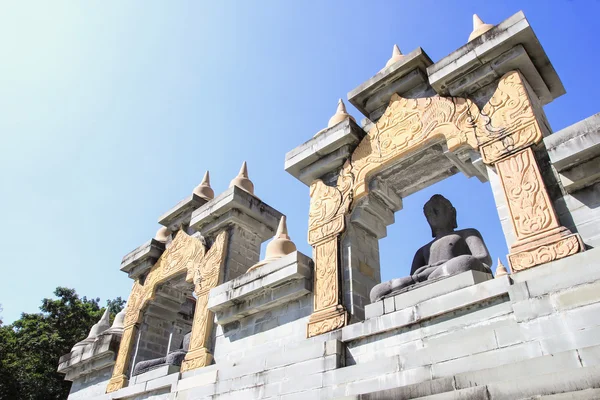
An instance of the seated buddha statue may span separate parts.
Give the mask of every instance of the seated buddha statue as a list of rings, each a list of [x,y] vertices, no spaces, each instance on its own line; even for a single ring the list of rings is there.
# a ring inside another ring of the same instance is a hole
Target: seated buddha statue
[[[490,268],[492,260],[481,235],[476,229],[467,229],[457,230],[456,211],[448,199],[436,193],[424,206],[424,213],[432,231],[433,240],[418,250],[413,259],[410,276],[395,279],[375,285],[369,294],[372,302],[394,295],[418,283],[451,276],[459,273],[471,270],[492,273]]]
[[[133,371],[132,376],[136,376],[154,369],[167,365],[181,366],[182,363],[189,348],[191,332],[184,336],[182,343],[178,349],[168,353],[166,357],[160,357],[160,358],[143,361],[138,362],[135,366]]]

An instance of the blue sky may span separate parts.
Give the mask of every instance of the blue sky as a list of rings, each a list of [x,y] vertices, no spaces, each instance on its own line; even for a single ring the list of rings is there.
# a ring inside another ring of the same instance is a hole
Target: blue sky
[[[597,68],[600,62],[599,1],[437,1],[319,2],[161,2],[157,1],[61,2],[3,1],[0,5],[0,135],[0,171],[2,223],[0,239],[3,261],[0,265],[0,302],[5,322],[11,322],[23,312],[36,312],[43,297],[50,297],[56,286],[74,287],[80,294],[105,299],[128,295],[132,282],[118,269],[122,256],[155,235],[158,217],[192,191],[208,168],[216,194],[225,190],[245,159],[258,196],[287,215],[290,234],[302,252],[311,254],[306,241],[309,189],[283,170],[284,154],[307,140],[325,126],[336,107],[336,101],[385,66],[395,42],[406,54],[420,45],[435,62],[466,43],[474,11],[489,23],[498,23],[523,9],[568,92],[545,108],[552,127],[557,131],[599,111]],[[430,239],[430,232],[420,209],[433,193],[444,193],[457,207],[460,227],[477,227],[484,235],[494,259],[505,256],[507,251],[488,184],[458,175],[407,198],[381,245],[383,279],[406,275],[415,250]],[[360,121],[361,115],[349,105],[348,110]]]

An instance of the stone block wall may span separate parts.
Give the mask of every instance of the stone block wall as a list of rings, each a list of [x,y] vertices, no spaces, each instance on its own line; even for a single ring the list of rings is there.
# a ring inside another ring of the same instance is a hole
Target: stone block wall
[[[229,281],[247,272],[250,267],[259,261],[260,255],[260,250],[262,239],[256,234],[240,225],[235,225],[230,227],[229,232],[230,234],[228,255],[225,261],[225,281]]]
[[[306,340],[306,325],[313,308],[313,302],[312,293],[277,308],[257,313],[228,324],[222,326],[216,324],[214,339],[214,358],[217,363],[239,363],[246,359],[253,359],[260,358],[261,354],[278,349],[283,349],[284,345]]]

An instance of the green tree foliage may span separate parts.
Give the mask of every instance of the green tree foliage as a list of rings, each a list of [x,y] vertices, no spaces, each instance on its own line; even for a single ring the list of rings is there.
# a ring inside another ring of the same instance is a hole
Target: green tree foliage
[[[71,383],[64,380],[64,376],[56,372],[60,356],[69,353],[74,344],[87,336],[92,325],[100,319],[105,309],[99,306],[99,299],[89,299],[78,296],[74,289],[59,287],[54,292],[56,299],[42,299],[41,313],[30,314],[23,313],[20,319],[9,325],[0,326],[0,400],[38,400],[67,399]],[[120,297],[106,302],[111,314],[111,320],[123,307],[125,302]]]

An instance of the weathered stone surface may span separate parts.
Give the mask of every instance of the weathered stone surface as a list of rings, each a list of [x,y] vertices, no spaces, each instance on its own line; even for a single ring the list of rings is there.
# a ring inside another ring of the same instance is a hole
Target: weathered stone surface
[[[135,279],[142,274],[151,268],[154,263],[161,255],[165,249],[165,244],[154,239],[152,239],[140,246],[123,257],[121,264],[120,270],[129,274],[130,278]]]
[[[598,113],[552,134],[544,139],[544,143],[553,166],[560,172],[575,165],[597,156],[600,152],[600,113]]]
[[[374,76],[353,90],[348,93],[348,100],[365,116],[375,122],[383,112],[376,112],[388,104],[393,93],[397,93],[405,97],[411,97],[410,95],[417,87],[417,92],[421,94],[427,94],[428,87],[426,77],[426,68],[432,64],[432,61],[422,48],[418,48],[403,56],[401,61],[395,63],[388,67],[381,70]]]
[[[321,177],[329,172],[334,171],[340,167],[350,155],[361,139],[365,136],[366,132],[361,128],[351,119],[346,120],[326,129],[300,146],[288,152],[285,157],[285,170],[293,176],[308,186],[310,186],[314,180]]]
[[[229,188],[224,192],[199,208],[193,212],[190,225],[205,236],[209,236],[214,233],[227,224],[236,223],[246,227],[256,234],[260,236],[263,241],[271,238],[274,234],[281,218],[282,214],[262,201],[257,197],[236,186]]]
[[[158,222],[169,229],[170,231],[175,232],[183,225],[189,225],[193,211],[197,209],[208,201],[193,193],[192,194],[183,199],[175,206],[160,217]]]
[[[565,89],[531,27],[529,23],[522,12],[518,12],[493,28],[427,68],[429,81],[438,94],[468,97],[464,91],[472,91],[475,84],[479,88],[491,83],[506,68],[520,70],[532,87],[542,104],[546,104],[565,93]],[[504,53],[519,45],[523,47],[527,56],[519,58],[515,57],[511,63],[504,63],[498,60]],[[457,85],[454,83],[463,79],[464,75],[478,68],[480,72],[469,77],[474,83],[470,85]],[[449,92],[450,87],[454,87],[454,93]],[[533,63],[533,69],[529,64]]]

